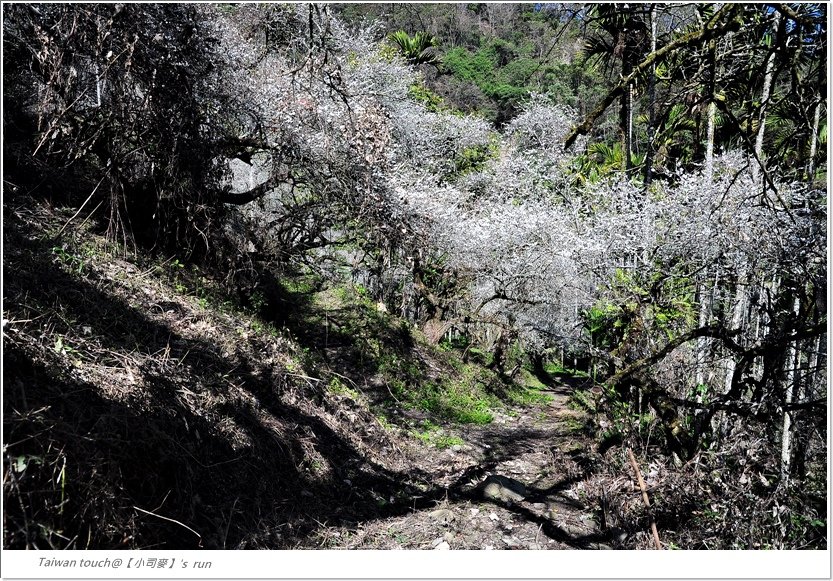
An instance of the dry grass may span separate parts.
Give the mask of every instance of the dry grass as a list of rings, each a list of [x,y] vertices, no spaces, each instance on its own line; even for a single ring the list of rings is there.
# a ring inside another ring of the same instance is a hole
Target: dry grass
[[[183,296],[173,284],[104,249],[80,255],[80,240],[50,241],[47,229],[59,223],[64,216],[6,208],[6,318],[11,321],[4,328],[6,394],[4,416],[7,512],[4,543],[8,547],[72,548],[149,547],[286,547],[302,542],[318,521],[373,518],[381,513],[373,496],[345,484],[344,479],[367,483],[368,488],[409,490],[411,462],[366,409],[356,409],[326,394],[297,361],[298,346],[285,337],[254,330],[258,321],[241,313],[229,314],[203,308],[196,297]],[[397,454],[379,454],[377,450],[398,450]],[[85,231],[85,241],[99,240]]]
[[[473,426],[463,431],[442,421],[451,441],[475,442],[458,451],[426,444],[409,433],[417,422],[401,409],[380,407],[400,366],[385,364],[393,353],[408,365],[407,372],[438,381],[456,372],[445,355],[410,337],[403,345],[401,324],[370,311],[363,320],[349,304],[327,304],[327,348],[319,350],[319,313],[286,312],[282,328],[224,299],[210,280],[179,265],[178,261],[124,256],[89,229],[67,229],[60,238],[53,237],[72,214],[29,201],[5,209],[5,327],[4,491],[6,502],[4,545],[8,548],[94,549],[111,548],[163,548],[429,547],[438,531],[429,513],[441,502],[452,502],[457,513],[471,504],[475,480],[534,448],[533,442],[562,437],[559,431],[540,426],[530,433],[526,424],[499,412],[495,428]],[[485,521],[461,547],[500,543],[481,539],[501,533],[483,508]],[[540,543],[545,548],[564,547],[571,537],[556,527],[549,533],[562,540]],[[510,507],[495,507],[508,521],[528,518]],[[539,475],[535,462],[550,463],[549,456],[525,461],[530,477]],[[522,536],[540,539],[543,523],[535,521]],[[341,337],[333,333],[337,321],[343,326]]]
[[[429,549],[446,544],[454,549],[650,548],[649,518],[621,448],[597,453],[592,413],[570,409],[568,385],[548,389],[547,396],[491,409],[493,423],[462,426],[424,410],[403,407],[394,394],[421,381],[437,386],[469,381],[480,373],[432,347],[394,318],[321,292],[318,306],[283,302],[284,313],[273,319],[236,305],[211,278],[176,261],[122,256],[88,228],[53,237],[71,215],[28,200],[17,207],[4,206],[5,277],[4,348],[4,547],[13,548],[82,549],[133,548],[330,548]],[[794,492],[761,477],[774,467],[729,465],[732,455],[704,454],[682,467],[643,452],[639,458],[662,541],[668,548],[767,548],[741,544],[744,538],[775,539],[768,547],[826,546],[822,518],[809,497],[797,512]],[[476,486],[490,473],[520,479],[531,492],[522,503],[504,504],[483,501]],[[754,434],[737,443],[754,457]],[[430,424],[449,446],[423,435]]]

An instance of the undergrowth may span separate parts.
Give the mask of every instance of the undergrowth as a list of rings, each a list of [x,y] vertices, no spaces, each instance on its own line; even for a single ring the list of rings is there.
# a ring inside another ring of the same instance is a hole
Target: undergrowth
[[[465,444],[464,440],[456,436],[446,434],[442,427],[428,420],[423,420],[420,425],[409,432],[413,436],[425,443],[433,446],[439,449],[444,449],[451,448],[455,446],[461,446]]]
[[[235,299],[203,269],[175,257],[128,256],[89,230],[70,230],[55,238],[70,211],[48,212],[33,202],[25,211],[4,207],[5,278],[4,325],[4,547],[12,548],[72,549],[145,548],[291,548],[317,527],[316,522],[337,516],[357,522],[407,509],[405,505],[378,503],[379,491],[394,499],[416,495],[406,466],[401,470],[383,466],[359,474],[354,468],[367,462],[366,449],[385,449],[392,444],[371,413],[347,401],[363,395],[345,367],[342,379],[322,363],[325,354],[316,351],[315,329],[304,331],[301,317],[272,317],[269,308],[283,306],[273,295],[247,305]],[[368,329],[383,320],[358,317],[355,324]],[[351,421],[324,421],[350,412]],[[357,330],[352,337],[361,343],[367,335]]]

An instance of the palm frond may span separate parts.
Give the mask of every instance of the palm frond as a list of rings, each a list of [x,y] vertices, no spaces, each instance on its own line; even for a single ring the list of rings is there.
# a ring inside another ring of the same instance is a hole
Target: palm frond
[[[393,32],[389,35],[389,39],[397,45],[404,58],[411,64],[435,64],[439,61],[439,56],[436,49],[437,43],[436,39],[426,32],[418,32],[412,37],[403,30]]]

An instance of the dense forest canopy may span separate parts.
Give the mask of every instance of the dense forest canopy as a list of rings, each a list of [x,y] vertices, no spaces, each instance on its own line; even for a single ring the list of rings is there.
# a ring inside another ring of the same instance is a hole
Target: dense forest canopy
[[[730,481],[750,469],[761,478],[743,498],[715,502],[715,512],[756,511],[776,497],[800,517],[798,538],[778,542],[822,546],[826,483],[827,5],[821,3],[695,4],[72,4],[9,4],[3,7],[4,199],[36,195],[79,210],[127,251],[172,252],[212,269],[241,300],[265,309],[278,307],[270,282],[290,272],[345,278],[365,287],[375,302],[468,356],[484,352],[488,365],[509,379],[524,365],[541,373],[547,362],[587,374],[602,388],[600,438],[665,455],[680,465],[701,461]],[[743,535],[727,519],[717,533],[727,547]],[[721,495],[706,469],[702,494]]]

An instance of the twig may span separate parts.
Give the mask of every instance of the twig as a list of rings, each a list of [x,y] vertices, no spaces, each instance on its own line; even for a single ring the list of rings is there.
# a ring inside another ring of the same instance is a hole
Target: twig
[[[231,508],[228,521],[227,521],[223,539],[223,548],[226,548],[227,539],[230,526],[233,516],[236,505],[239,499],[239,495],[235,500]]]
[[[657,549],[662,551],[662,545],[660,541],[654,518],[651,509],[649,499],[644,481],[641,474],[639,467],[633,454],[631,449],[629,447],[627,450],[630,462],[635,472],[640,489],[642,493],[642,497],[648,511],[653,538]]]
[[[353,385],[353,386],[356,390],[360,390],[360,389],[357,383],[350,378],[346,376],[336,372],[329,369],[328,368],[327,372],[340,378],[345,380],[351,384]]]
[[[20,323],[32,322],[38,318],[40,318],[40,316],[33,319],[19,319],[7,320],[3,320],[3,327]]]
[[[86,205],[92,198],[106,177],[106,173],[91,192],[88,197],[75,213],[63,226],[59,231],[56,236],[56,238],[61,235],[70,223],[79,215]]]
[[[164,516],[159,515],[155,513],[145,510],[134,505],[133,508],[136,510],[146,514],[151,515],[164,520],[180,525],[194,534],[202,541],[201,535],[193,529],[181,522]]]
[[[81,223],[77,228],[79,231],[86,223],[101,206],[105,200],[101,200],[99,203],[90,213]]]
[[[286,376],[290,376],[300,378],[305,380],[308,382],[312,381],[319,382],[323,381],[322,379],[316,378],[301,374],[297,374],[287,372],[283,374]]]
[[[152,510],[157,511],[164,505],[164,504],[168,497],[172,491],[172,489],[169,489],[168,494],[167,492],[161,503],[154,509]]]

